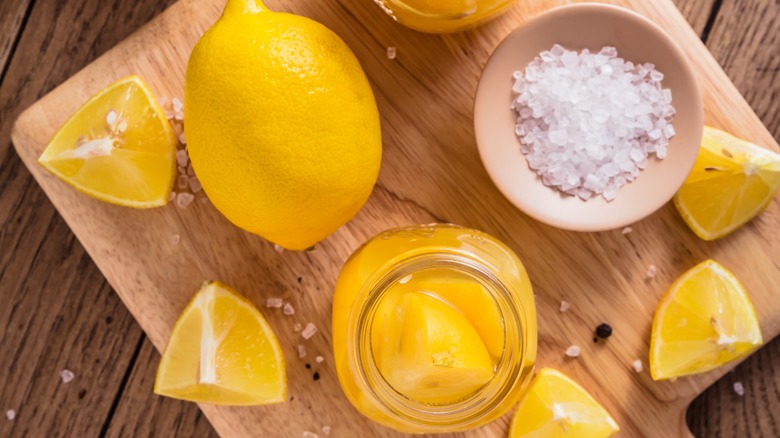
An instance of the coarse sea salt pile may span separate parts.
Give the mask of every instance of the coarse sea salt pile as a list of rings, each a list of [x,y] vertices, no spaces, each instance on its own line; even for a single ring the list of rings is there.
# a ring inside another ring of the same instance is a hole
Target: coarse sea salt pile
[[[653,154],[659,159],[665,158],[670,140],[676,133],[672,125],[673,110],[671,90],[662,88],[663,74],[652,64],[635,64],[619,57],[615,47],[603,47],[598,53],[570,51],[557,44],[537,57],[523,70],[515,72],[513,90],[517,95],[510,108],[517,113],[516,133],[530,168],[538,173],[545,185],[585,200],[600,194],[608,201],[614,200],[622,186],[634,180],[647,165],[649,156]]]

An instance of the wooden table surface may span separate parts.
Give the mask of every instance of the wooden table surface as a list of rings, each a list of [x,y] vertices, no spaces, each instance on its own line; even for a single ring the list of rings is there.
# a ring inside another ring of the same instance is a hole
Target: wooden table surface
[[[152,388],[159,355],[19,160],[10,144],[10,127],[19,112],[170,5],[173,0],[0,0],[0,304],[0,412],[15,411],[13,421],[0,416],[0,436],[216,436],[196,405],[154,396]],[[780,0],[674,0],[776,139],[780,140]],[[694,435],[704,437],[780,437],[780,340],[775,339],[698,398],[689,409],[688,421]],[[59,376],[62,369],[72,370],[76,378],[65,385]],[[734,393],[733,383],[741,382],[745,389],[744,397]]]

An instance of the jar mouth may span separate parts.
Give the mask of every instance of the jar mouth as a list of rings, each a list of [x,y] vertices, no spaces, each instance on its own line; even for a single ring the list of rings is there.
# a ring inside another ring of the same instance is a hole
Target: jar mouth
[[[522,308],[516,304],[516,291],[509,290],[504,282],[496,276],[493,269],[480,259],[454,251],[429,251],[408,257],[385,270],[382,274],[368,281],[359,295],[366,297],[364,304],[360,309],[353,308],[350,316],[349,333],[351,351],[349,355],[355,379],[366,397],[378,408],[394,418],[418,427],[431,427],[431,431],[444,427],[463,428],[478,424],[488,415],[492,414],[522,381],[525,347]],[[406,277],[419,271],[439,268],[465,274],[481,284],[496,302],[504,327],[504,349],[494,368],[494,373],[491,379],[473,393],[452,403],[440,404],[430,404],[407,397],[392,386],[381,372],[374,356],[372,347],[374,319],[380,304],[392,286]]]

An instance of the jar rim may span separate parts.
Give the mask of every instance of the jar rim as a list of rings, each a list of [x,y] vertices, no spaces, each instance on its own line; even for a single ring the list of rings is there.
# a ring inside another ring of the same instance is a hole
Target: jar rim
[[[387,266],[364,284],[350,312],[350,321],[348,329],[348,357],[355,380],[365,395],[374,405],[396,421],[402,421],[417,428],[429,427],[431,431],[441,431],[442,427],[463,429],[478,425],[487,416],[494,412],[523,380],[526,346],[523,308],[517,298],[519,293],[502,281],[495,268],[476,256],[459,251],[433,247],[411,253],[402,259]],[[383,376],[375,360],[371,343],[374,318],[380,303],[393,285],[410,274],[432,268],[442,268],[467,274],[484,286],[496,303],[504,323],[504,350],[495,366],[494,375],[487,383],[470,395],[456,402],[445,404],[430,404],[414,400],[398,392]]]

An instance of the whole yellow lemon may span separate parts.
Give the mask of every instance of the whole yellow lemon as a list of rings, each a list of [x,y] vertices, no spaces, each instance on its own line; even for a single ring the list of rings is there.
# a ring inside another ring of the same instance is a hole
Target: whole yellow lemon
[[[289,249],[305,249],[319,242],[353,217],[366,202],[377,179],[382,153],[379,115],[370,85],[357,59],[345,43],[325,26],[305,17],[269,11],[259,0],[229,0],[221,17],[200,39],[190,55],[185,82],[185,132],[189,154],[195,171],[206,193],[217,209],[236,225]]]

